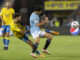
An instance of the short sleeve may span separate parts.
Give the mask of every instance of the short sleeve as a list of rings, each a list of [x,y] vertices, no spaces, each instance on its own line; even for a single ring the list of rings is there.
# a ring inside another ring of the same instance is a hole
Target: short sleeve
[[[2,16],[3,12],[3,8],[0,13],[0,16]]]
[[[15,31],[20,32],[22,30],[19,28],[15,25],[14,25],[10,27],[12,28],[11,29]]]
[[[12,11],[12,14],[16,14],[15,13],[14,9],[10,10]]]

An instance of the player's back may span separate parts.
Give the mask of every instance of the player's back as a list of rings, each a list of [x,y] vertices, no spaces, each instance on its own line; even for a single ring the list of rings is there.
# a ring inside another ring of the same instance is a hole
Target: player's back
[[[30,17],[30,25],[31,27],[30,32],[33,33],[35,31],[39,31],[41,29],[35,24],[39,23],[39,15],[34,13],[35,12],[33,12]]]
[[[19,24],[15,24],[13,20],[11,23],[11,30],[16,37],[20,38],[24,37],[24,34],[20,33],[21,30],[25,30],[25,28]]]

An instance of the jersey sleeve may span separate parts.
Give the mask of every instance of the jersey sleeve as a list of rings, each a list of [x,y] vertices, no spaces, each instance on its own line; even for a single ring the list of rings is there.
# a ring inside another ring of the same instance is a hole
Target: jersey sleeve
[[[3,12],[3,8],[0,13],[0,16],[2,16]]]
[[[12,11],[12,14],[16,14],[15,13],[14,9],[10,10]]]
[[[22,30],[15,25],[13,25],[12,27],[11,25],[11,30],[13,30],[19,32]]]

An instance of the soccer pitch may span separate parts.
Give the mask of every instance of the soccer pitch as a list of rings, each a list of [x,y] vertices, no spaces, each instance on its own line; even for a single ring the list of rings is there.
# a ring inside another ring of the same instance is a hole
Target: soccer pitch
[[[3,44],[1,36],[0,39],[0,60],[36,60],[34,59],[39,60],[80,60],[80,36],[53,36],[53,40],[51,44],[48,49],[52,54],[51,55],[47,55],[43,53],[46,57],[44,58],[32,58],[30,55],[31,51],[32,51],[31,47],[22,41],[13,36],[11,36],[10,39],[11,39],[9,47],[9,50],[5,51],[3,49]],[[40,39],[40,42],[38,50],[41,52],[41,51],[44,46],[46,39]],[[28,37],[32,40],[33,42],[32,38],[33,37]]]

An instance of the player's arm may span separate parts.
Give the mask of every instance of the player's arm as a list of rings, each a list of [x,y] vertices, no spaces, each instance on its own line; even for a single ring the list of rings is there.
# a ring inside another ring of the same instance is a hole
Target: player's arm
[[[15,12],[14,9],[12,9],[12,13],[14,16]]]
[[[26,30],[22,30],[22,29],[16,26],[11,26],[11,29],[15,31],[19,32],[23,34],[26,33]]]
[[[4,26],[5,24],[5,22],[3,18],[3,8],[0,13],[0,17],[3,23]]]
[[[5,21],[4,21],[2,16],[0,16],[0,17],[2,21],[3,25],[5,25]]]
[[[44,21],[41,21],[35,25],[40,26],[41,26],[47,23],[48,19],[48,16],[47,18],[46,16]]]
[[[13,17],[15,15],[15,11],[13,8],[11,10],[12,14]]]

